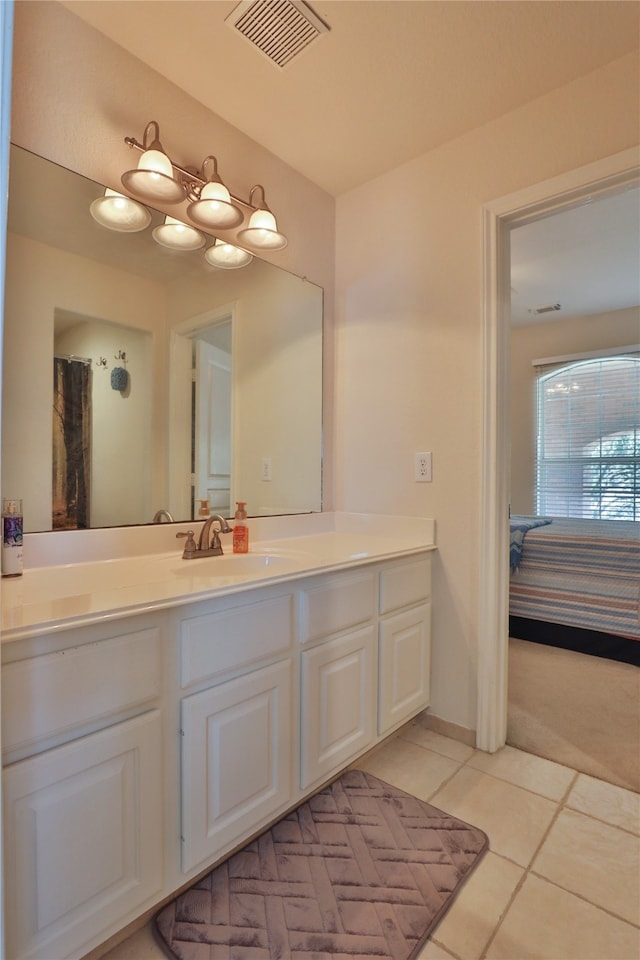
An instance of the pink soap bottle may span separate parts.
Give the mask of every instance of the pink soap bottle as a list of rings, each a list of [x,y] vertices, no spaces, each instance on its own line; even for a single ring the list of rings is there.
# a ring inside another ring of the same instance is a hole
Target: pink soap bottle
[[[233,531],[233,553],[246,554],[249,550],[249,530],[246,521],[247,516],[246,509],[246,502],[241,501],[237,501]]]

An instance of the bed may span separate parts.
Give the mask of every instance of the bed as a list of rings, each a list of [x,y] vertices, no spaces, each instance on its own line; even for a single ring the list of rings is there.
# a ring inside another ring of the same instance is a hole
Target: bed
[[[546,522],[540,518],[511,517],[512,567],[510,582],[509,621],[510,636],[593,655],[640,665],[640,521],[608,521],[556,518]]]

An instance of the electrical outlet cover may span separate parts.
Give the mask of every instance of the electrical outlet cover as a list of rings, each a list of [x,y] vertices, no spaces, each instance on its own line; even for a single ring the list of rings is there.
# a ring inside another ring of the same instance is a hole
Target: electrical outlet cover
[[[432,457],[431,452],[419,452],[415,454],[414,465],[414,478],[416,482],[432,482]]]

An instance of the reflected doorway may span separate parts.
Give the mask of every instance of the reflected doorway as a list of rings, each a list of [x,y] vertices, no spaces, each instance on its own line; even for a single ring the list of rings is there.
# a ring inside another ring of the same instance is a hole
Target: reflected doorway
[[[232,410],[232,320],[229,318],[194,334],[193,340],[192,462],[193,486],[193,518],[198,517],[201,507],[225,517],[231,516]]]

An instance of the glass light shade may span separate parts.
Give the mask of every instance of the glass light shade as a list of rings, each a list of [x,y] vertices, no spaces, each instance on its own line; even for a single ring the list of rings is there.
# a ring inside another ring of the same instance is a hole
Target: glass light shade
[[[213,266],[225,269],[235,269],[243,267],[247,265],[253,260],[253,256],[248,252],[229,243],[223,241],[217,240],[215,245],[208,247],[204,255],[207,262]]]
[[[259,249],[268,249],[275,250],[284,248],[287,244],[287,238],[278,232],[275,218],[269,210],[258,209],[251,215],[248,227],[238,233],[238,238],[251,247]]]
[[[152,236],[157,243],[168,248],[186,251],[192,251],[200,249],[205,243],[205,237],[196,229],[170,216],[166,216],[164,224],[157,226],[152,232]]]
[[[176,203],[185,199],[185,193],[182,184],[174,178],[172,165],[168,156],[160,150],[150,149],[143,152],[136,169],[125,172],[121,179],[125,187],[131,192],[147,200],[155,200],[167,203]]]
[[[103,196],[94,200],[90,206],[91,215],[100,225],[112,230],[120,232],[137,232],[146,228],[151,221],[151,215],[148,209],[140,203],[107,187]]]
[[[198,224],[205,227],[222,228],[228,228],[236,226],[242,222],[243,216],[243,211],[232,202],[229,191],[221,181],[213,180],[206,183],[202,188],[199,199],[189,204],[187,211],[190,218]]]

